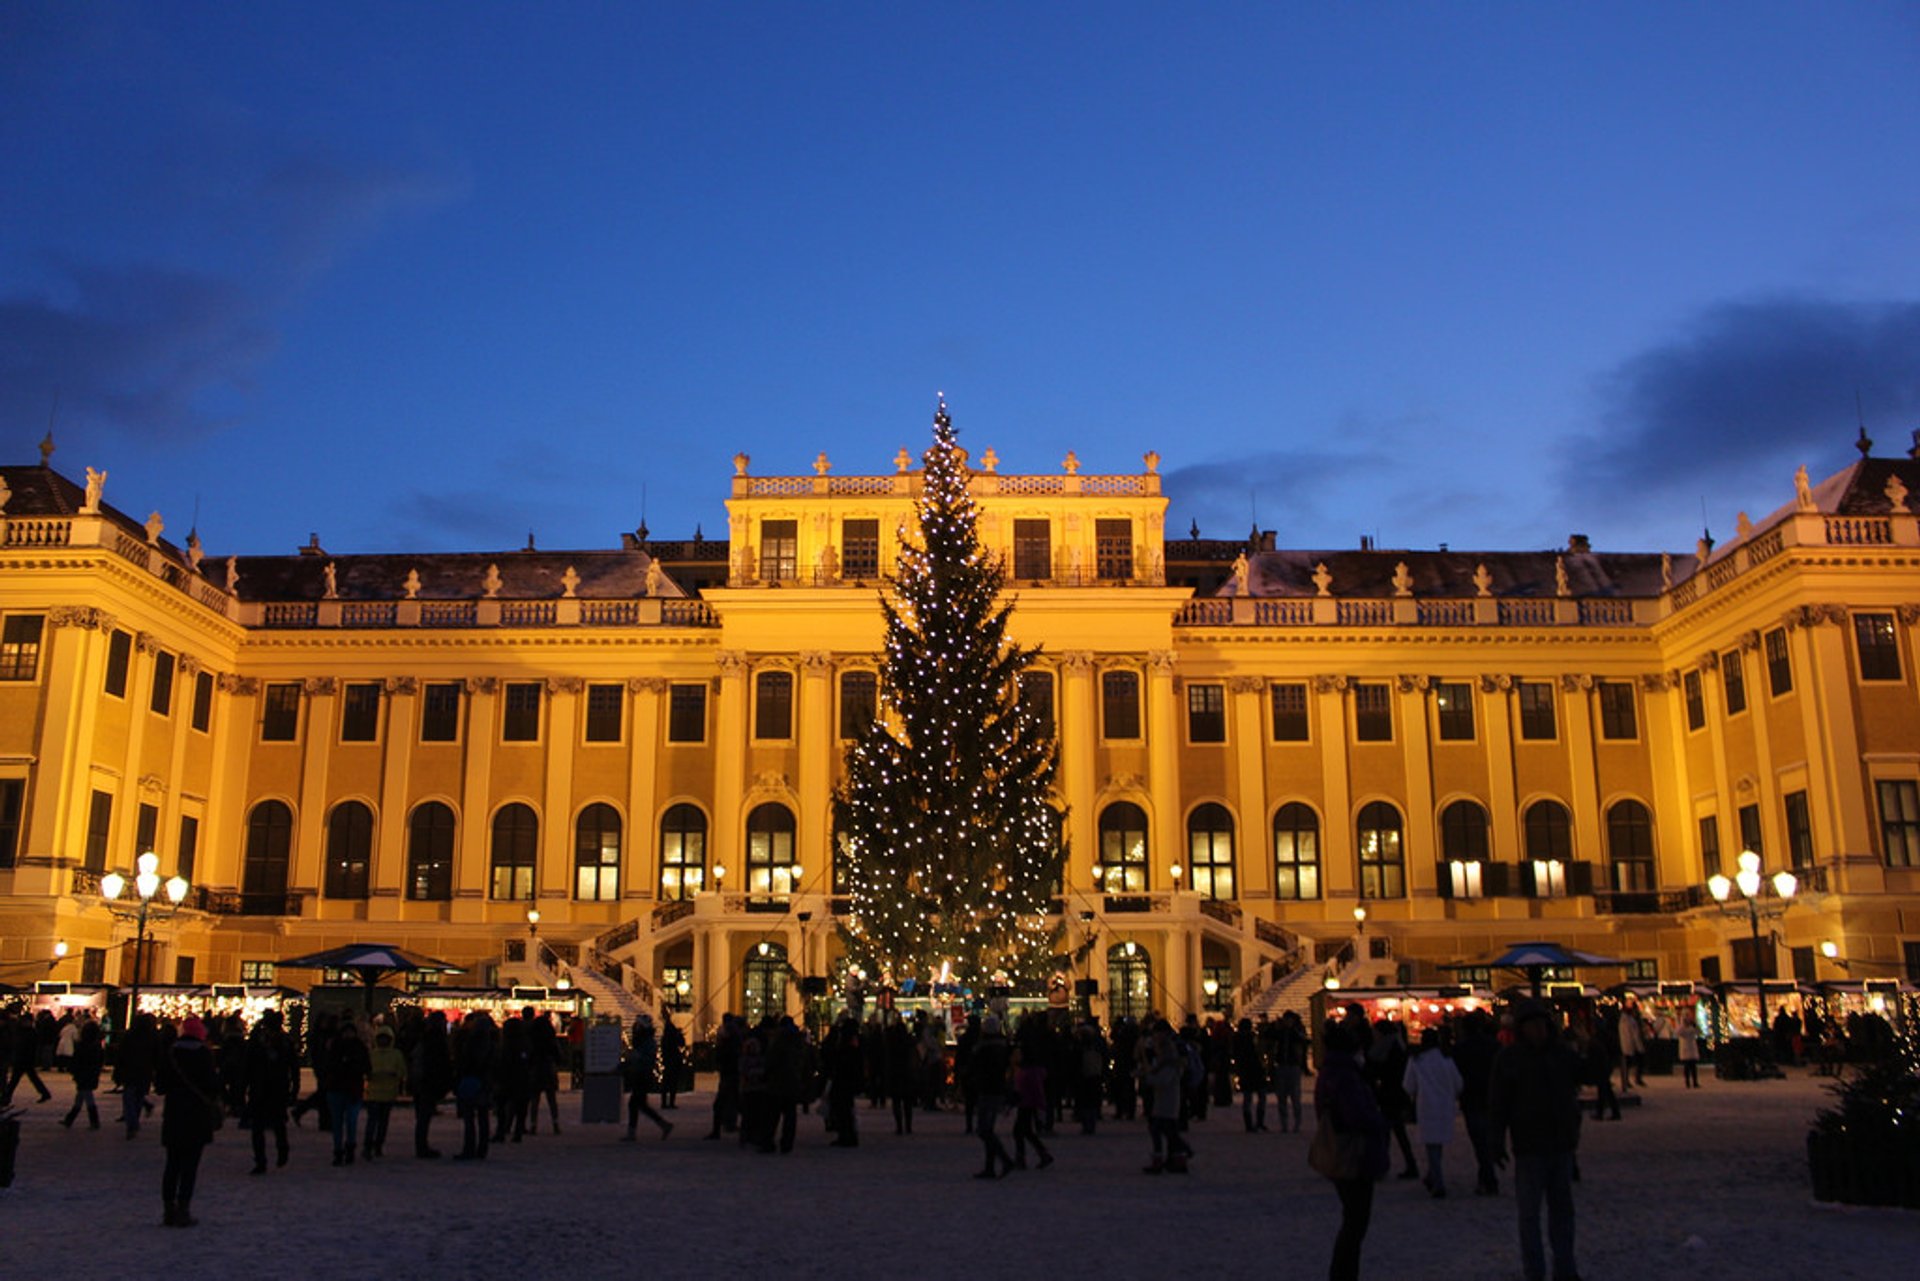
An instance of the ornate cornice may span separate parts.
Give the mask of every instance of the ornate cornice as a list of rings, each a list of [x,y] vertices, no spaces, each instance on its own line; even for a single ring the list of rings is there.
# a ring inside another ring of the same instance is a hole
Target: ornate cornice
[[[1641,675],[1638,683],[1643,691],[1651,693],[1665,692],[1671,688],[1673,683],[1669,675],[1663,672],[1655,672]]]
[[[1314,675],[1311,680],[1315,692],[1320,694],[1337,693],[1343,693],[1349,688],[1350,680],[1346,675]]]
[[[833,664],[832,656],[825,651],[811,650],[802,652],[799,656],[800,667],[806,672],[817,675],[825,675],[831,671]]]
[[[1149,652],[1147,659],[1149,666],[1155,674],[1164,676],[1172,674],[1178,662],[1178,656],[1175,650],[1157,650]]]
[[[1431,685],[1431,679],[1428,675],[1403,674],[1396,676],[1396,687],[1401,694],[1408,694],[1427,691]]]
[[[417,695],[419,688],[419,681],[417,677],[411,676],[387,677],[383,683],[384,692],[389,696],[400,695]]]
[[[486,676],[482,677],[467,677],[464,681],[465,692],[470,695],[491,695],[497,693],[499,686],[499,681],[498,677]]]
[[[556,676],[545,678],[545,688],[549,696],[561,694],[577,695],[581,693],[585,686],[584,678],[576,676]]]
[[[1562,691],[1566,693],[1577,693],[1591,691],[1596,683],[1596,677],[1586,673],[1561,674],[1559,683]]]
[[[748,657],[740,651],[724,650],[715,654],[715,662],[723,676],[744,676],[751,666]]]
[[[134,638],[134,645],[137,652],[144,654],[157,653],[161,647],[159,640],[154,634],[142,630],[136,632]]]
[[[1265,688],[1266,682],[1264,678],[1253,676],[1233,676],[1228,678],[1228,686],[1231,691],[1238,694],[1258,694]]]
[[[101,609],[90,606],[60,606],[49,610],[46,616],[50,626],[57,628],[73,627],[85,630],[97,630],[110,633],[117,624],[113,615]]]
[[[330,696],[337,693],[339,681],[334,677],[311,677],[305,679],[302,684],[303,692],[310,697]]]
[[[1482,674],[1479,678],[1479,685],[1481,692],[1486,693],[1506,692],[1512,690],[1516,682],[1512,675],[1504,673]]]
[[[639,693],[664,694],[668,691],[669,681],[663,677],[635,677],[628,680],[627,688],[630,693],[639,694]]]
[[[1060,667],[1066,672],[1076,674],[1086,674],[1092,670],[1094,660],[1091,652],[1082,650],[1064,652],[1060,658]]]
[[[217,676],[218,686],[222,692],[232,695],[252,697],[260,692],[260,681],[256,678],[227,673]]]

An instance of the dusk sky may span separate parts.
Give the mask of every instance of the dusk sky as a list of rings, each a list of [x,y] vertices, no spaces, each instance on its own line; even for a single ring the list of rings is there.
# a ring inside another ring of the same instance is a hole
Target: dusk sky
[[[195,508],[209,554],[291,551],[313,531],[334,552],[541,547],[611,547],[644,516],[657,537],[722,534],[731,455],[745,449],[757,474],[803,473],[823,448],[841,473],[887,472],[899,447],[925,448],[936,389],[945,389],[964,445],[999,450],[1004,471],[1054,472],[1072,448],[1088,472],[1137,471],[1148,448],[1162,453],[1173,530],[1240,537],[1255,518],[1288,546],[1549,548],[1579,530],[1609,550],[1690,549],[1705,511],[1716,536],[1791,499],[1796,464],[1822,475],[1851,461],[1857,401],[1880,453],[1903,454],[1920,419],[1920,8],[1910,4],[487,4],[110,4],[17,0],[0,6],[0,461],[28,464],[52,416],[62,471],[108,468],[107,499],[184,537]]]

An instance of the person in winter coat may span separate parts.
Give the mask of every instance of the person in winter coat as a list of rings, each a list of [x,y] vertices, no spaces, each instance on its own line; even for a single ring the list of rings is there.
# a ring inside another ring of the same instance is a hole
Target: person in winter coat
[[[408,1075],[407,1059],[396,1047],[392,1028],[382,1026],[375,1033],[375,1044],[370,1056],[370,1068],[366,1089],[367,1123],[362,1152],[367,1159],[383,1156],[391,1113]]]
[[[0,1091],[0,1106],[10,1103],[17,1086],[23,1078],[35,1087],[40,1103],[48,1100],[53,1096],[39,1076],[39,1034],[33,1021],[23,1017],[12,1021],[12,1033],[8,1057],[9,1061],[5,1074],[4,1089]]]
[[[784,1017],[769,1034],[765,1054],[765,1069],[767,1092],[772,1115],[771,1125],[777,1129],[776,1143],[779,1153],[790,1154],[794,1146],[799,1106],[806,1094],[807,1070],[807,1048],[804,1035],[790,1017]]]
[[[1434,1199],[1446,1196],[1443,1167],[1445,1149],[1453,1135],[1459,1098],[1464,1088],[1461,1075],[1452,1059],[1442,1047],[1438,1028],[1427,1028],[1421,1034],[1421,1050],[1409,1061],[1402,1084],[1415,1105],[1419,1134],[1427,1156],[1426,1186]]]
[[[454,1086],[453,1055],[445,1013],[437,1010],[428,1015],[409,1057],[409,1090],[412,1097],[415,1116],[415,1158],[434,1159],[442,1154],[430,1144],[431,1125],[440,1103]]]
[[[1404,1086],[1405,1069],[1409,1058],[1404,1026],[1394,1021],[1382,1019],[1373,1026],[1371,1043],[1364,1052],[1367,1074],[1375,1090],[1376,1096],[1404,1162],[1399,1178],[1408,1180],[1420,1177],[1416,1160],[1406,1128],[1411,1105]]]
[[[1645,1084],[1644,1070],[1647,1038],[1640,1008],[1636,1000],[1629,995],[1618,1014],[1617,1035],[1621,1050],[1620,1065],[1621,1094],[1633,1093],[1633,1086]]]
[[[206,1042],[207,1032],[200,1018],[190,1016],[181,1023],[178,1036],[158,1060],[158,1086],[166,1101],[162,1119],[162,1143],[166,1156],[162,1177],[163,1227],[191,1227],[197,1223],[190,1210],[202,1154],[221,1121],[218,1074]]]
[[[254,1162],[251,1173],[258,1175],[266,1172],[266,1137],[270,1132],[276,1141],[276,1166],[285,1166],[290,1150],[287,1128],[289,1103],[298,1096],[299,1062],[297,1050],[282,1028],[282,1016],[277,1009],[263,1013],[249,1036],[244,1054],[246,1112],[251,1133]]]
[[[1298,1132],[1302,1125],[1302,1082],[1306,1072],[1310,1046],[1304,1025],[1298,1013],[1289,1009],[1281,1016],[1274,1039],[1272,1078],[1276,1108],[1281,1131],[1288,1131],[1290,1110],[1292,1131]]]
[[[354,1159],[359,1119],[363,1106],[367,1079],[371,1071],[370,1055],[353,1020],[348,1018],[342,1020],[328,1052],[322,1076],[332,1126],[334,1166],[351,1165]]]
[[[137,1136],[147,1105],[147,1095],[154,1083],[160,1046],[157,1027],[152,1014],[141,1013],[133,1018],[117,1048],[113,1080],[122,1088],[123,1120],[129,1141]]]
[[[895,1015],[884,1031],[883,1059],[887,1092],[892,1104],[896,1135],[912,1134],[913,1113],[919,1094],[917,1040],[905,1020]]]
[[[1266,1066],[1259,1041],[1250,1018],[1241,1018],[1232,1037],[1231,1052],[1233,1076],[1242,1096],[1243,1125],[1247,1132],[1265,1131],[1266,1096],[1268,1085]]]
[[[104,1063],[103,1039],[100,1025],[89,1019],[80,1031],[75,1045],[68,1058],[69,1070],[75,1090],[74,1102],[61,1123],[70,1129],[84,1106],[92,1129],[100,1129],[99,1114],[95,1099]]]
[[[498,1052],[496,1030],[491,1015],[476,1009],[462,1021],[460,1036],[454,1051],[455,1096],[463,1128],[463,1144],[456,1160],[484,1160],[487,1156],[490,1130],[489,1103],[490,1082]]]
[[[1500,1145],[1493,1134],[1488,1112],[1488,1093],[1494,1059],[1501,1049],[1490,1015],[1478,1010],[1468,1014],[1461,1024],[1461,1037],[1453,1052],[1453,1061],[1462,1078],[1460,1109],[1475,1156],[1477,1171],[1475,1195],[1495,1195],[1499,1191],[1497,1168],[1505,1159],[1499,1155]]]
[[[1365,1138],[1363,1167],[1352,1176],[1332,1179],[1343,1213],[1335,1240],[1329,1272],[1330,1281],[1354,1281],[1358,1278],[1361,1250],[1370,1222],[1375,1183],[1391,1165],[1388,1148],[1389,1123],[1381,1109],[1375,1092],[1361,1071],[1359,1044],[1348,1024],[1336,1022],[1326,1026],[1324,1053],[1313,1094],[1317,1124],[1344,1135],[1361,1135]]]
[[[1544,1281],[1548,1274],[1540,1234],[1541,1206],[1545,1202],[1553,1261],[1552,1276],[1559,1281],[1574,1281],[1578,1274],[1574,1256],[1574,1213],[1572,1183],[1581,1116],[1578,1098],[1584,1067],[1577,1053],[1557,1038],[1553,1011],[1543,1003],[1530,1000],[1516,1014],[1516,1041],[1502,1050],[1494,1063],[1489,1092],[1490,1116],[1497,1139],[1504,1138],[1511,1146],[1519,1214],[1519,1245],[1526,1281]]]
[[[647,1101],[656,1084],[657,1045],[650,1016],[643,1013],[636,1016],[623,1069],[625,1084],[629,1092],[627,1129],[623,1141],[636,1141],[638,1118],[644,1114],[659,1129],[662,1140],[669,1136],[673,1128]]]
[[[1040,1122],[1048,1106],[1047,1086],[1048,1074],[1047,1062],[1050,1040],[1046,1035],[1046,1014],[1037,1012],[1026,1015],[1021,1028],[1021,1042],[1014,1059],[1014,1084],[1016,1115],[1013,1133],[1015,1142],[1015,1168],[1026,1168],[1026,1147],[1031,1146],[1037,1154],[1038,1168],[1045,1169],[1053,1163],[1053,1157],[1040,1138]]]
[[[662,1109],[677,1109],[677,1096],[686,1064],[686,1043],[684,1034],[670,1017],[661,1032],[660,1041],[661,1072],[659,1086]]]
[[[967,1091],[974,1100],[973,1113],[974,1130],[984,1145],[985,1167],[974,1177],[987,1180],[1002,1177],[1015,1166],[995,1130],[996,1123],[1004,1108],[1009,1082],[1011,1052],[997,1016],[988,1013],[980,1022],[979,1035],[973,1044],[967,1065]]]
[[[1145,1173],[1186,1173],[1193,1151],[1180,1132],[1184,1101],[1183,1086],[1187,1073],[1187,1057],[1180,1038],[1175,1037],[1170,1024],[1163,1019],[1155,1025],[1142,1067],[1142,1083],[1151,1092],[1148,1113],[1149,1130],[1153,1155]]]
[[[1684,1088],[1699,1088],[1698,1068],[1700,1059],[1699,1030],[1694,1014],[1690,1009],[1683,1012],[1676,1029],[1677,1047],[1677,1058],[1682,1068]]]

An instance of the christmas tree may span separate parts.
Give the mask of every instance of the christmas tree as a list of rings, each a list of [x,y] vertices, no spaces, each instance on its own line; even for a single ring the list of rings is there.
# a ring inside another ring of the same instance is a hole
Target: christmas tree
[[[852,907],[844,933],[849,961],[881,980],[929,979],[949,965],[955,980],[984,986],[1003,972],[1009,981],[1036,985],[1052,967],[1052,934],[1046,917],[1064,862],[1063,816],[1050,797],[1057,757],[1048,717],[1019,697],[1019,677],[1038,651],[1009,643],[1006,630],[1015,602],[1003,596],[1004,572],[1000,559],[981,546],[966,464],[943,399],[935,415],[933,444],[923,456],[924,482],[915,531],[902,531],[898,567],[882,597],[887,631],[879,715],[849,749],[846,777],[835,799]]]

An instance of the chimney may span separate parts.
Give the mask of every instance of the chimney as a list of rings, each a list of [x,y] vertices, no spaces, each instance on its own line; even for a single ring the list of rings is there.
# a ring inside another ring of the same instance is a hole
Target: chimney
[[[1360,539],[1360,550],[1365,551],[1370,551],[1374,550],[1374,544],[1372,536],[1363,534]]]
[[[297,550],[299,555],[309,557],[322,557],[327,554],[319,543],[317,532],[310,533],[310,542]]]
[[[1591,553],[1590,539],[1586,534],[1574,533],[1569,536],[1568,549],[1569,553]]]

